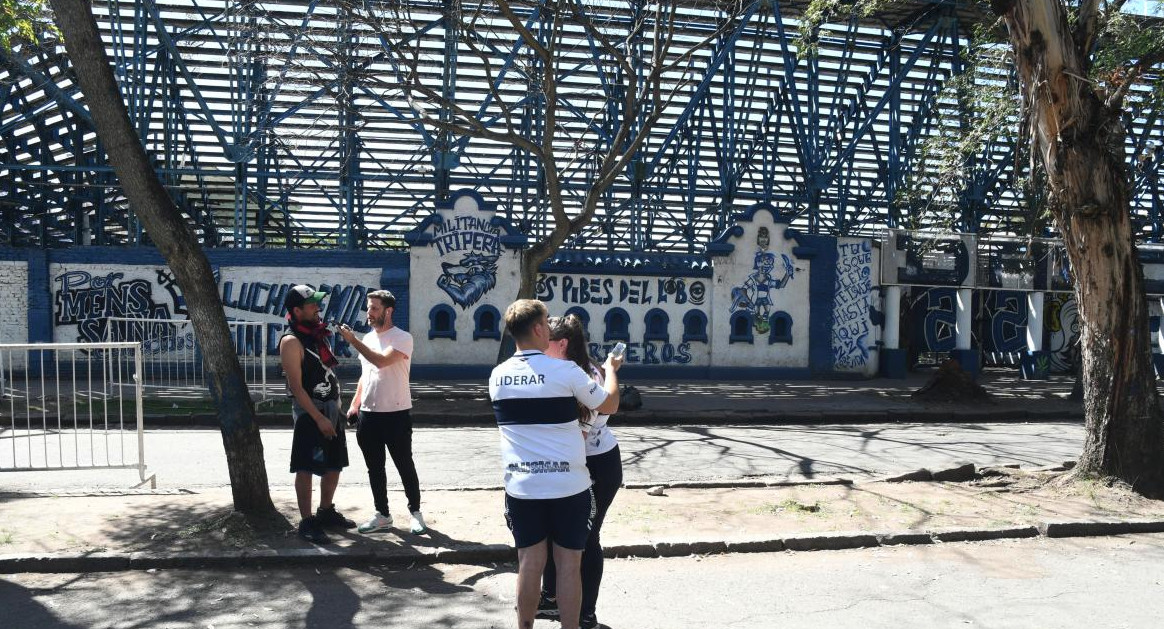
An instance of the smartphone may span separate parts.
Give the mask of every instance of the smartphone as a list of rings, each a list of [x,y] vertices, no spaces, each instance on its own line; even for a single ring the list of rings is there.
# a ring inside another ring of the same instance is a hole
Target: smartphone
[[[610,355],[617,359],[621,360],[622,359],[626,349],[626,344],[620,341],[616,343],[610,352]]]

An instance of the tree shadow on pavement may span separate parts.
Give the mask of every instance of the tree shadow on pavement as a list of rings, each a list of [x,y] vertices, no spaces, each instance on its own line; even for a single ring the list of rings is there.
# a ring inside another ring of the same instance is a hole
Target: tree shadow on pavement
[[[420,555],[423,550],[435,551],[443,549],[461,549],[478,547],[482,545],[481,541],[453,538],[430,525],[424,534],[418,535],[396,528],[380,533],[367,534],[359,533],[354,530],[338,531],[329,531],[332,541],[340,541],[345,548],[370,548],[377,551],[399,551],[404,556],[413,549],[418,559],[425,558]]]
[[[300,581],[311,597],[311,605],[305,616],[305,624],[306,628],[349,629],[355,626],[353,622],[361,607],[361,598],[331,569],[317,569],[313,573],[300,571]]]
[[[268,516],[249,518],[217,501],[190,499],[180,501],[168,500],[169,496],[142,496],[130,503],[125,512],[116,515],[107,522],[100,534],[110,541],[111,549],[128,551],[181,552],[204,552],[291,548],[310,546],[296,536],[296,529],[282,513],[277,512]]]
[[[719,476],[738,475],[748,476],[789,474],[787,470],[764,469],[774,460],[783,461],[793,464],[801,476],[811,479],[824,472],[817,470],[819,460],[776,446],[778,438],[745,439],[729,436],[724,429],[695,426],[672,429],[681,433],[683,438],[659,438],[650,440],[648,446],[624,450],[623,468],[650,467],[652,457],[666,459],[681,455],[668,453],[680,446],[688,447],[713,448],[716,466],[734,465],[729,474],[724,474],[722,466]],[[864,468],[838,463],[828,463],[829,473],[853,472],[866,473]],[[785,429],[781,427],[765,427],[761,430],[777,433]],[[716,477],[715,470],[704,470],[710,477]],[[620,441],[630,441],[630,437],[620,437]],[[752,431],[758,427],[748,427]]]
[[[36,590],[27,588],[0,577],[0,607],[4,617],[20,624],[6,626],[19,626],[34,627],[38,629],[71,629],[81,627],[64,621],[36,599],[44,593]]]
[[[688,475],[684,479],[767,476],[812,479],[825,475],[853,474],[866,477],[967,460],[982,464],[1011,463],[1042,465],[1071,458],[1081,444],[1078,434],[1065,432],[1057,426],[1019,428],[1002,425],[894,424],[890,425],[669,427],[663,430],[629,431],[618,436],[625,445],[623,463],[628,472],[662,481],[655,469],[664,468],[667,461],[686,459],[700,462],[697,467],[683,466]]]

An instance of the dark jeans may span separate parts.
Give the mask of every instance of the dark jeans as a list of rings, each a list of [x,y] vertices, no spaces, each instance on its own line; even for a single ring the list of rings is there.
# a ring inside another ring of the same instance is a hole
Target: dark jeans
[[[409,410],[388,413],[360,412],[357,430],[357,440],[367,465],[370,484],[376,510],[386,516],[390,514],[387,496],[387,484],[385,448],[391,457],[403,484],[410,512],[420,511],[420,491],[418,478],[412,455],[412,425]]]
[[[617,445],[613,450],[599,455],[587,457],[587,464],[592,480],[592,490],[596,505],[596,510],[592,527],[581,560],[582,603],[581,608],[582,616],[594,614],[603,572],[604,560],[600,537],[601,527],[608,509],[621,485],[623,478],[620,449]],[[556,597],[556,573],[551,550],[548,554],[546,566],[543,575],[543,592],[550,597]]]

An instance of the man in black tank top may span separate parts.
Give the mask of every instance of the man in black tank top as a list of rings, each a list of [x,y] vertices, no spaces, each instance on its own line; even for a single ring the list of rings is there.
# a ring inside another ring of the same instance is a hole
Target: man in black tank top
[[[332,369],[337,363],[328,344],[329,331],[319,317],[320,303],[326,294],[304,285],[298,285],[289,290],[285,299],[289,329],[280,340],[279,347],[281,361],[292,400],[294,431],[289,470],[296,475],[295,486],[298,505],[302,520],[299,525],[299,536],[316,544],[329,543],[324,528],[353,528],[356,524],[336,511],[333,501],[341,470],[349,464],[343,424],[340,420],[340,393],[339,382]],[[320,506],[313,516],[311,511],[312,475],[320,476]]]

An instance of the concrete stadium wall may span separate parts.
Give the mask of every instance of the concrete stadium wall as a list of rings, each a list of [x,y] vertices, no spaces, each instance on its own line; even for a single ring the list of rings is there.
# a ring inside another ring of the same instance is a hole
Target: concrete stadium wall
[[[2,320],[7,323],[0,328],[0,343],[21,344],[28,342],[28,329],[26,325],[18,325],[28,320],[28,266],[26,261],[6,260],[0,259],[0,303],[3,313]]]
[[[588,273],[581,269],[576,272],[542,274],[539,279],[538,298],[545,302],[552,315],[576,314],[586,321],[590,339],[589,354],[600,362],[618,341],[627,343],[626,364],[683,368],[711,366],[711,348],[705,325],[710,300],[709,285],[712,278],[693,275],[632,275],[595,269]],[[624,334],[613,318],[621,316],[627,325]]]
[[[541,267],[536,292],[555,316],[575,312],[587,322],[591,356],[600,360],[617,341],[627,342],[627,372],[659,377],[803,377],[836,375],[873,376],[878,368],[876,349],[880,338],[879,297],[873,282],[879,275],[879,260],[869,239],[807,236],[794,232],[771,207],[756,207],[746,212],[702,256],[583,253],[566,253]],[[500,331],[481,322],[496,322],[518,291],[521,235],[496,215],[491,204],[471,191],[458,192],[405,238],[411,245],[411,311],[417,342],[414,370],[427,375],[481,375],[493,365],[500,347]]]
[[[108,338],[108,317],[187,319],[184,299],[161,255],[155,249],[90,248],[29,252],[29,262],[0,261],[0,295],[13,291],[21,296],[12,302],[27,312],[24,317],[5,308],[5,322],[0,327],[0,337],[7,342],[102,342]],[[365,295],[372,290],[389,287],[396,294],[407,313],[407,255],[394,253],[253,251],[208,251],[228,320],[270,323],[267,339],[246,338],[244,352],[277,356],[277,342],[284,320],[282,302],[288,288],[304,282],[328,293],[321,306],[325,317],[329,322],[343,322],[366,332]],[[336,350],[342,357],[355,355],[341,340]],[[156,355],[179,349],[174,345],[151,349]],[[16,257],[20,252],[7,249],[5,258]],[[44,267],[38,280],[34,267]],[[407,325],[406,314],[400,324]]]
[[[617,341],[627,342],[627,374],[645,377],[789,378],[876,375],[880,337],[879,257],[871,239],[803,235],[791,229],[775,209],[762,205],[749,210],[702,254],[565,253],[542,266],[535,291],[555,316],[574,312],[587,322],[591,356],[600,361]],[[409,253],[260,250],[208,250],[208,254],[228,319],[273,323],[266,339],[246,339],[244,352],[275,357],[283,319],[282,300],[290,286],[304,282],[328,293],[323,305],[323,318],[366,332],[366,294],[386,287],[398,297],[395,322],[415,336],[414,370],[417,377],[482,377],[493,365],[500,349],[503,311],[517,294],[523,235],[495,213],[493,205],[472,191],[458,192],[408,235]],[[97,342],[106,340],[110,317],[186,319],[186,304],[166,264],[156,250],[89,247],[60,250],[0,250],[0,296],[7,296],[0,340],[43,342]],[[337,342],[337,355],[354,359],[350,346]]]

